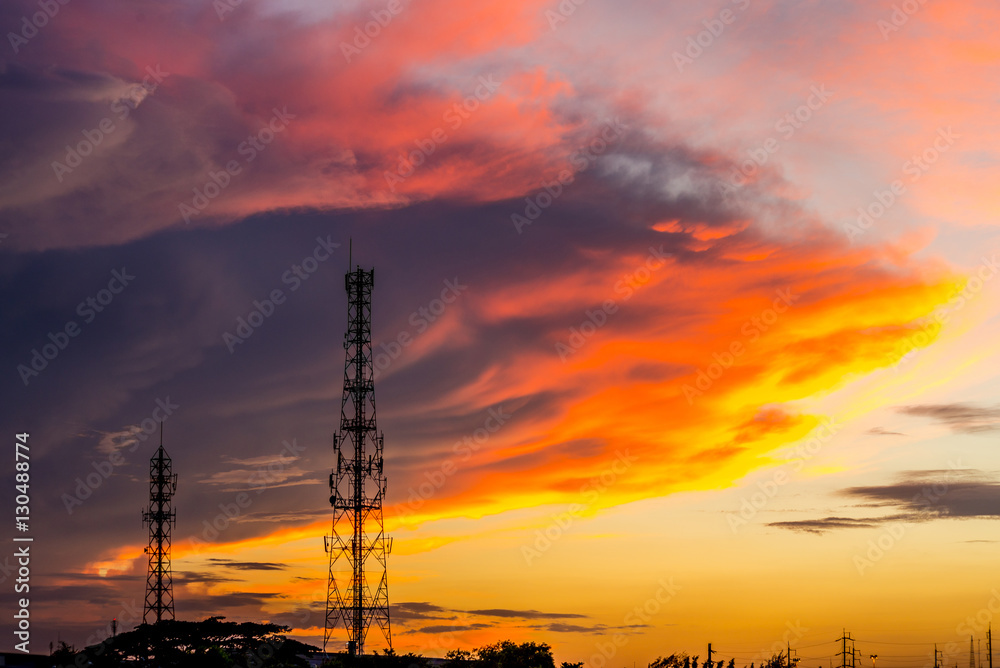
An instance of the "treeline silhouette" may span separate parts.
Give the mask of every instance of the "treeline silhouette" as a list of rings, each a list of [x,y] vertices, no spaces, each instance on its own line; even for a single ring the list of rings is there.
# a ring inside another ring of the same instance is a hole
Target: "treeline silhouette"
[[[689,656],[685,653],[673,654],[666,657],[660,657],[648,664],[648,668],[699,668],[699,655]],[[761,662],[759,668],[787,668],[784,654],[779,653],[771,656],[771,658]],[[711,661],[707,660],[701,664],[701,668],[736,668],[735,659],[731,658],[728,663],[723,660],[717,661]],[[756,668],[753,662],[748,668]]]
[[[79,651],[63,642],[51,657],[53,666],[69,668],[116,668],[122,666],[142,666],[152,668],[180,666],[194,668],[308,668],[309,663],[300,656],[315,653],[319,648],[285,637],[291,627],[268,623],[226,622],[223,617],[213,617],[200,622],[164,620],[153,625],[143,624],[131,631],[122,633]]]
[[[50,665],[59,668],[115,668],[124,667],[163,668],[309,668],[307,657],[319,656],[320,648],[285,637],[292,628],[271,623],[227,622],[224,617],[213,617],[200,622],[165,620],[153,625],[144,624],[79,651],[64,643],[50,656]],[[445,655],[444,668],[556,668],[551,648],[547,643],[515,642],[505,640],[470,650],[451,650]],[[322,668],[432,668],[432,660],[410,653],[399,655],[390,649],[377,654],[354,657],[341,653],[327,654]],[[699,663],[699,657],[682,653],[656,658],[647,668],[736,668],[734,659]],[[782,654],[775,654],[758,668],[785,668]],[[562,662],[559,668],[583,668],[583,662]],[[435,660],[434,665],[441,665],[441,660]]]

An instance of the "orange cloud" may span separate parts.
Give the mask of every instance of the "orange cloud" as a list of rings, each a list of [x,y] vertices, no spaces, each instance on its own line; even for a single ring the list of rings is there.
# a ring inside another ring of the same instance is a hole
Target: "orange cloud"
[[[439,454],[456,468],[439,486],[412,487],[410,499],[388,514],[400,513],[405,525],[456,516],[477,517],[517,508],[559,503],[581,504],[586,512],[676,491],[723,488],[769,461],[768,454],[805,436],[824,416],[799,415],[791,405],[800,400],[820,396],[898,360],[901,346],[912,346],[912,330],[953,293],[957,279],[932,265],[905,273],[880,264],[881,251],[849,248],[828,241],[829,233],[818,233],[815,241],[784,247],[771,244],[766,253],[759,253],[760,242],[748,235],[725,242],[728,261],[715,265],[668,262],[628,292],[614,290],[627,267],[642,266],[636,256],[577,274],[496,289],[468,308],[482,312],[481,322],[562,313],[564,325],[549,327],[546,348],[519,351],[489,374],[489,382],[456,388],[449,397],[426,400],[439,411],[463,405],[504,405],[516,415],[481,447]],[[531,395],[561,396],[546,416],[518,420],[517,413]],[[435,471],[441,463],[430,458],[426,470]],[[605,302],[613,303],[613,312],[602,311]]]

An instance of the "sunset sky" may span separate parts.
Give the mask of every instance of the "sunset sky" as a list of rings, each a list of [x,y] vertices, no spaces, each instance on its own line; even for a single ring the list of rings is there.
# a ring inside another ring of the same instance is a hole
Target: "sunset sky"
[[[984,646],[987,623],[1000,629],[1000,323],[1000,6],[987,0],[878,2],[517,0],[133,0],[8,0],[0,5],[0,279],[1,433],[31,433],[32,651],[62,638],[79,646],[140,622],[145,588],[147,531],[141,524],[159,418],[178,480],[172,566],[178,619],[275,620],[303,641],[322,645],[330,517],[328,478],[343,382],[347,259],[375,271],[373,325],[378,421],[385,438],[393,648],[433,656],[501,640],[548,642],[557,660],[621,668],[680,651],[748,665],[790,645],[807,668],[837,665],[842,631],[852,633],[865,666],[929,667],[935,642],[949,665],[968,666],[970,635]],[[5,601],[13,601],[12,547],[0,559]],[[4,470],[6,508],[14,507],[14,463]]]

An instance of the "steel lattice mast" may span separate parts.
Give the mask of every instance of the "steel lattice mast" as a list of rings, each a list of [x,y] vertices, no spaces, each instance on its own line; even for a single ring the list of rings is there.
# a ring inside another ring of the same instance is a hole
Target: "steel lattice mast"
[[[373,621],[382,630],[387,646],[391,648],[386,556],[391,549],[391,541],[384,532],[382,503],[386,490],[386,479],[383,472],[383,435],[377,435],[371,339],[371,296],[375,270],[365,271],[359,266],[345,275],[348,298],[348,330],[345,336],[346,359],[339,434],[334,434],[333,445],[336,455],[336,467],[330,475],[330,502],[333,508],[332,536],[326,536],[325,547],[329,555],[329,569],[324,651],[338,625],[347,629],[349,655],[363,655],[367,635]]]
[[[177,475],[172,473],[172,461],[165,451],[162,442],[163,427],[161,422],[160,429],[160,446],[150,461],[150,499],[148,509],[142,512],[143,525],[149,527],[149,544],[145,551],[148,556],[148,573],[143,622],[150,623],[150,616],[154,617],[153,621],[158,622],[165,618],[174,619],[174,604],[172,588],[172,573],[170,560],[171,528],[176,524],[176,513],[172,508],[171,499],[176,490]]]

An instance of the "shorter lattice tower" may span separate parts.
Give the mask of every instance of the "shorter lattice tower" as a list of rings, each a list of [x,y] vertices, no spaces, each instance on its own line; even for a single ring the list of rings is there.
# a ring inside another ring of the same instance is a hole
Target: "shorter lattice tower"
[[[174,619],[174,602],[172,588],[172,575],[170,559],[171,529],[176,523],[176,513],[172,508],[171,499],[176,491],[177,475],[172,473],[172,463],[163,446],[163,425],[161,421],[160,426],[160,446],[150,461],[150,497],[148,509],[142,513],[143,525],[149,527],[149,543],[145,551],[148,556],[148,570],[143,622],[159,622],[163,619]]]

